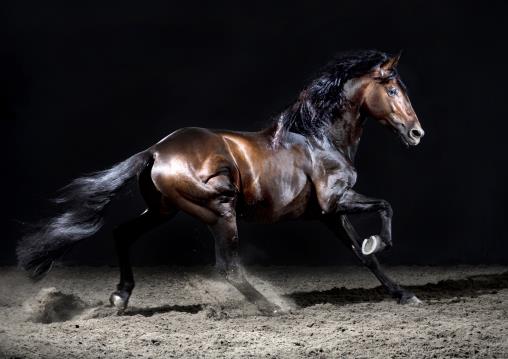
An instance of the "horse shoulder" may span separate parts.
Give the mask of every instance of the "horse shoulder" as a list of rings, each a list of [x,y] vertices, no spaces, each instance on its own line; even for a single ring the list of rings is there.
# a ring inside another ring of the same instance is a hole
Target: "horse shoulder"
[[[319,151],[313,155],[313,167],[311,176],[311,180],[315,189],[317,200],[323,212],[327,213],[333,210],[341,197],[347,189],[353,187],[356,182],[357,175],[354,166],[340,154],[332,152]]]

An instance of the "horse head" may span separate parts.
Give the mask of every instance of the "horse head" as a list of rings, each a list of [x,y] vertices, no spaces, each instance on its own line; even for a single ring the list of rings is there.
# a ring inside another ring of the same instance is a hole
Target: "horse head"
[[[396,133],[407,146],[414,146],[418,145],[424,133],[417,116],[412,106],[405,87],[400,78],[397,72],[396,67],[400,57],[400,52],[398,55],[391,57],[383,63],[377,66],[363,78],[367,80],[367,86],[364,87],[363,95],[362,108],[367,114],[381,123],[389,127]]]

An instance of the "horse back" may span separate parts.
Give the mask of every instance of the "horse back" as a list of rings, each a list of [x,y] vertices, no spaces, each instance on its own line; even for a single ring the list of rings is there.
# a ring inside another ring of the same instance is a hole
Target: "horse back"
[[[270,138],[263,132],[241,132],[214,130],[199,128],[184,128],[171,134],[153,147],[154,161],[151,174],[154,185],[163,195],[166,200],[173,203],[178,207],[193,204],[209,209],[213,212],[212,203],[217,197],[235,193],[237,198],[237,211],[247,219],[268,222],[301,216],[305,211],[312,192],[312,187],[308,179],[309,158],[302,141],[295,140],[277,148],[271,147]]]

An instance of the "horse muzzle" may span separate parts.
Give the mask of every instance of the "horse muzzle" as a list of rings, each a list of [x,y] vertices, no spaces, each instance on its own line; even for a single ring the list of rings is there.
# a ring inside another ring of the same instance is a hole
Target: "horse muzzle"
[[[398,129],[399,136],[404,144],[409,147],[410,146],[415,146],[419,144],[421,140],[425,133],[423,129],[418,125],[412,126],[409,130],[404,127],[400,126],[401,128]]]
[[[407,136],[409,140],[409,145],[415,146],[418,145],[421,139],[424,135],[425,133],[423,129],[419,126],[415,126],[411,129],[410,129]]]

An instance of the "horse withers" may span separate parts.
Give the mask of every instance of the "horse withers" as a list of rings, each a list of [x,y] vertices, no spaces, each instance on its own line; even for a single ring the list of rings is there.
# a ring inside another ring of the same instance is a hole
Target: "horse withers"
[[[417,146],[424,134],[396,68],[399,56],[390,56],[382,52],[371,50],[343,54],[331,61],[300,94],[297,100],[277,117],[270,126],[257,132],[243,132],[197,128],[183,128],[172,133],[156,144],[107,170],[76,179],[63,189],[56,201],[62,204],[64,211],[21,240],[17,249],[19,264],[35,277],[42,277],[51,267],[52,263],[78,242],[96,233],[103,224],[102,215],[114,194],[132,178],[137,177],[141,193],[148,208],[138,217],[118,227],[114,234],[120,269],[120,281],[110,299],[120,312],[126,308],[134,286],[134,280],[129,258],[129,246],[144,233],[170,220],[180,209],[208,225],[215,239],[216,266],[221,274],[264,313],[275,313],[279,308],[271,303],[246,280],[239,258],[238,216],[250,221],[274,222],[293,219],[318,219],[331,229],[373,273],[390,294],[401,303],[419,303],[418,298],[395,283],[383,273],[374,254],[362,254],[362,240],[346,216],[353,214],[375,212],[381,217],[381,229],[375,238],[386,247],[392,246],[391,224],[392,208],[387,201],[368,197],[353,190],[358,175],[353,164],[366,119],[370,117],[393,130],[407,146]]]

